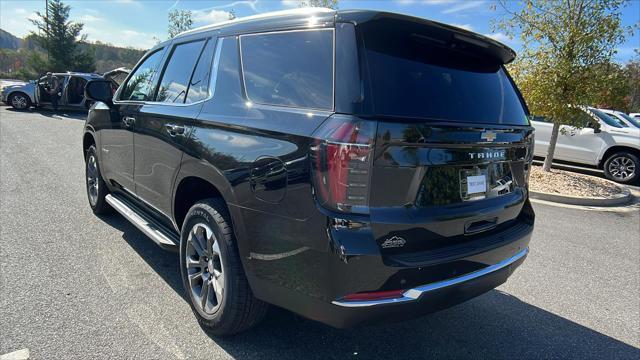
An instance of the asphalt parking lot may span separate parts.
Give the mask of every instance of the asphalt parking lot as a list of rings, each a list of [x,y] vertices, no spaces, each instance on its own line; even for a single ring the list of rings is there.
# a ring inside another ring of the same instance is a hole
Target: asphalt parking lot
[[[46,112],[15,112],[2,105],[0,119],[0,355],[26,348],[34,358],[252,359],[348,359],[505,358],[640,359],[640,213],[636,207],[598,211],[534,203],[537,219],[529,257],[505,285],[473,300],[444,311],[412,321],[346,330],[338,330],[304,319],[283,310],[273,309],[259,328],[231,338],[209,337],[198,325],[182,295],[177,255],[157,248],[149,239],[117,214],[99,218],[92,214],[86,201],[81,140],[84,113],[58,117]]]

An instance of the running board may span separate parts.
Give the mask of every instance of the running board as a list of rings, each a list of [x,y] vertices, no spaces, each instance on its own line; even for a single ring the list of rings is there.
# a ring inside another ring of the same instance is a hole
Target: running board
[[[105,198],[106,202],[129,221],[136,227],[155,242],[159,246],[165,250],[178,251],[179,238],[157,222],[151,217],[143,213],[128,201],[121,196],[112,194],[108,194]]]

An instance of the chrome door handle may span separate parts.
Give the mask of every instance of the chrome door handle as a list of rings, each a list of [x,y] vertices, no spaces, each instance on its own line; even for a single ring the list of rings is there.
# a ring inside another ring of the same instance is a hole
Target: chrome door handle
[[[125,127],[129,127],[133,126],[136,120],[134,117],[123,117],[122,121]]]
[[[165,127],[170,136],[172,136],[183,135],[185,131],[185,126],[183,126],[172,124],[166,124]]]

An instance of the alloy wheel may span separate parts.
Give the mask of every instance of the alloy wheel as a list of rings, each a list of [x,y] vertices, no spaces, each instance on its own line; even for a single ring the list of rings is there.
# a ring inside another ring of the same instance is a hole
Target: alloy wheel
[[[25,109],[27,106],[28,101],[27,100],[25,96],[20,94],[17,94],[12,97],[11,102],[12,106],[16,108],[17,109]]]
[[[623,181],[632,178],[635,174],[636,169],[636,165],[632,159],[628,157],[624,156],[617,156],[609,162],[608,166],[608,170],[612,177],[619,181]]]
[[[194,305],[205,315],[213,315],[219,308],[223,298],[224,290],[224,265],[221,256],[219,242],[210,227],[203,223],[197,223],[192,228],[189,233],[186,246],[185,257],[185,264],[187,272],[189,288]]]
[[[87,160],[87,167],[86,171],[87,183],[87,189],[89,197],[90,204],[93,206],[97,205],[99,187],[98,174],[97,163],[95,155],[91,154]]]

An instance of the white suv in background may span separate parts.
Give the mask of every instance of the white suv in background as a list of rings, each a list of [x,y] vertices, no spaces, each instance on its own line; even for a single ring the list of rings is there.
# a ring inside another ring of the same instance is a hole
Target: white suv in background
[[[581,129],[566,125],[561,125],[554,155],[554,159],[599,167],[603,169],[606,177],[620,183],[634,183],[640,178],[640,129],[622,124],[620,120],[612,118],[600,110],[589,107],[581,107],[582,111],[580,121],[586,125]],[[541,117],[537,117],[530,123],[536,128],[534,156],[546,157],[553,126],[551,122],[542,121]]]

